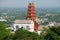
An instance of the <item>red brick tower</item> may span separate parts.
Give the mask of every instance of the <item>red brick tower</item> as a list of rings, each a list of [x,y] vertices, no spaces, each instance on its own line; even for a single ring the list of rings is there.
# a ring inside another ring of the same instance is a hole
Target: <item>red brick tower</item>
[[[30,19],[34,21],[34,31],[37,31],[38,27],[38,24],[36,18],[36,13],[34,5],[34,3],[29,3],[28,7],[27,18],[28,19]]]

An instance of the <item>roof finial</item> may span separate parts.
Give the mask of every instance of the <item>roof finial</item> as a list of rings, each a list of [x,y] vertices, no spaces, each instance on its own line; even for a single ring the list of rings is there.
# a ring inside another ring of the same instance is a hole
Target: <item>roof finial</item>
[[[28,0],[29,3],[33,3],[33,0]]]

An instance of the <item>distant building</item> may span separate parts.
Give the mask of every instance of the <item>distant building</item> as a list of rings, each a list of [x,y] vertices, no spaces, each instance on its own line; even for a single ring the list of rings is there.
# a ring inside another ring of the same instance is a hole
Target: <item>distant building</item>
[[[44,18],[42,19],[38,19],[38,23],[40,24],[45,22],[48,21],[48,18]]]
[[[55,26],[56,22],[49,22],[48,26]]]
[[[49,27],[55,26],[59,27],[60,26],[60,22],[48,22],[50,23],[46,26],[51,26]]]
[[[46,16],[53,16],[53,14],[49,13],[47,13]]]
[[[60,23],[59,22],[54,25],[56,26],[60,26]]]
[[[6,22],[7,20],[2,18],[1,16],[0,18],[0,22]]]

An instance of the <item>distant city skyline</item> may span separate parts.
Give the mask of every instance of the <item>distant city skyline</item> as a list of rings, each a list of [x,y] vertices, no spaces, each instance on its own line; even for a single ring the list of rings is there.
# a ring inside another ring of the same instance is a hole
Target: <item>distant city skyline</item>
[[[33,2],[34,3],[36,7],[60,7],[60,0],[0,0],[0,7],[27,7],[29,2]]]

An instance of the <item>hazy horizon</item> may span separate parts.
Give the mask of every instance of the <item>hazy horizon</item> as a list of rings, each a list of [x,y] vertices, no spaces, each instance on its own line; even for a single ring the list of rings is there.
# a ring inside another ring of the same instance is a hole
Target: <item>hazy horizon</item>
[[[34,2],[36,8],[37,7],[60,7],[60,0],[0,0],[0,7],[27,7],[29,2]]]

